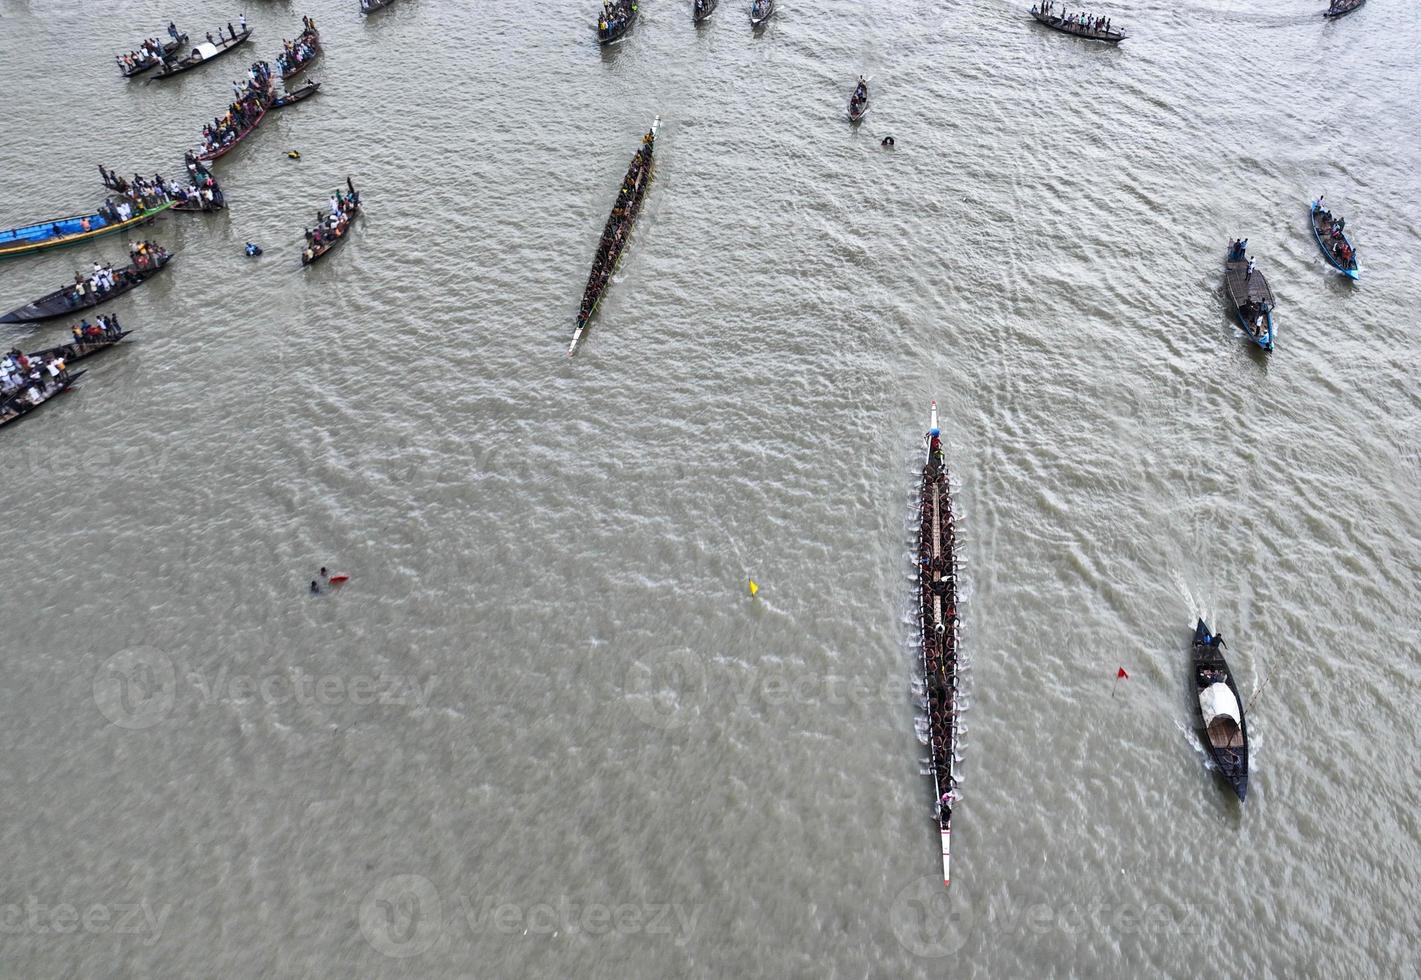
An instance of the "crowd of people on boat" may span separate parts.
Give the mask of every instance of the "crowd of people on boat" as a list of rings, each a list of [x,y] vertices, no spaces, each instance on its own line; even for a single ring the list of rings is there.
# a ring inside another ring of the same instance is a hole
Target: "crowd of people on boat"
[[[602,12],[598,24],[598,34],[601,39],[607,39],[615,36],[623,31],[636,11],[636,3],[632,0],[604,0]]]
[[[105,186],[120,193],[147,203],[150,208],[170,200],[183,209],[208,211],[224,207],[225,201],[221,189],[212,174],[196,164],[196,159],[189,154],[190,181],[186,185],[166,180],[157,173],[150,179],[136,173],[132,178],[125,178],[101,164],[99,168]]]
[[[234,101],[230,103],[224,115],[203,126],[202,133],[203,144],[202,155],[212,155],[235,143],[253,127],[265,112],[273,98],[270,66],[265,62],[256,62],[250,67],[246,83],[233,82]]]
[[[164,60],[168,53],[164,43],[157,37],[145,39],[138,49],[114,56],[123,74],[131,74],[141,69],[150,68]],[[170,26],[171,30],[175,32],[177,28]]]
[[[349,193],[343,194],[338,188],[330,197],[328,213],[316,212],[316,227],[305,229],[306,246],[303,252],[303,261],[308,263],[316,256],[317,252],[344,235],[359,206],[359,194],[351,187]]]
[[[314,59],[319,52],[319,41],[314,20],[303,15],[303,31],[294,42],[283,38],[283,52],[277,56],[277,67],[284,78],[293,74],[302,66]]]
[[[1335,218],[1325,206],[1325,198],[1320,196],[1314,207],[1318,230],[1324,246],[1344,268],[1352,268],[1355,255],[1354,251],[1346,239],[1344,233],[1346,218]]]
[[[645,187],[645,177],[649,169],[654,146],[655,134],[649,130],[632,160],[600,240],[579,312],[578,326],[585,324],[590,317],[602,290],[612,273],[637,202]]]
[[[149,271],[161,265],[168,257],[168,252],[160,245],[146,240],[130,245],[129,253],[131,268],[113,269],[111,265],[101,265],[95,261],[89,273],[75,272],[74,283],[65,290],[64,299],[69,308],[88,306],[100,301],[116,288],[128,286],[140,280],[139,273]]]
[[[116,314],[96,315],[96,323],[90,324],[86,317],[70,328],[74,343],[80,345],[92,344],[99,341],[116,339],[123,333]]]
[[[1037,13],[1051,21],[1067,26],[1094,33],[1113,33],[1111,27],[1111,18],[1096,16],[1083,12],[1066,13],[1064,7],[1058,7],[1055,0],[1045,0],[1039,7],[1035,6],[1031,8],[1033,13]]]
[[[925,676],[932,765],[941,796],[938,802],[941,808],[949,811],[955,798],[952,776],[952,756],[956,730],[958,658],[958,626],[954,520],[947,494],[947,475],[935,453],[925,467],[920,503],[921,528],[918,561],[924,609],[920,624]],[[936,500],[938,547],[934,555],[934,496]],[[935,606],[941,610],[941,621],[936,621],[930,611]]]
[[[13,348],[0,359],[0,422],[4,422],[40,404],[59,387],[68,381],[67,366],[63,358],[47,355],[43,357],[31,357]]]
[[[1272,307],[1266,299],[1256,301],[1250,298],[1239,309],[1240,316],[1254,337],[1261,338],[1267,334],[1269,318]]]
[[[868,92],[866,79],[861,75],[850,100],[850,113],[856,115],[860,114],[867,102],[868,96]]]

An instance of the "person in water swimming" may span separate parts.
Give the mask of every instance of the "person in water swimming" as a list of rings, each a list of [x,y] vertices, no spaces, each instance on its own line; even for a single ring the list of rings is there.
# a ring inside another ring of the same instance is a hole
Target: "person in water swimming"
[[[890,135],[883,137],[883,139],[880,144],[885,147],[893,147],[895,144],[894,137]]]
[[[315,595],[319,595],[322,591],[316,580],[311,580],[309,588],[310,594]]]
[[[248,256],[259,256],[263,254],[260,246],[250,242],[245,242],[245,254]]]

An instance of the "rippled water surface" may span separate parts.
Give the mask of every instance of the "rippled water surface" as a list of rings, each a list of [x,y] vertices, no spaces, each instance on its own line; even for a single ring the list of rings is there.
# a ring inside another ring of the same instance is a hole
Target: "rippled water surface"
[[[251,56],[273,57],[309,12],[322,28],[321,95],[277,115],[215,167],[232,206],[220,216],[167,215],[146,233],[178,253],[170,271],[114,304],[134,341],[93,361],[80,389],[0,436],[6,502],[0,596],[5,652],[0,959],[15,976],[821,977],[1305,975],[1331,962],[1347,976],[1414,972],[1418,919],[1417,730],[1421,400],[1416,392],[1420,171],[1416,7],[1380,0],[1333,24],[1317,4],[1150,3],[1108,11],[1132,36],[1115,50],[1040,29],[1017,6],[785,0],[762,32],[729,0],[698,30],[684,1],[649,0],[630,39],[604,51],[591,38],[596,2],[492,5],[403,0],[365,20],[350,2],[251,3],[251,50],[161,84],[118,78],[111,56],[169,20],[198,35],[239,12],[205,0],[185,5],[0,1],[0,226],[71,214],[103,200],[95,165],[172,174]],[[931,398],[940,401],[965,535],[965,646],[972,663],[952,890],[942,890],[913,720],[909,520]],[[1223,632],[1251,709],[1252,791],[1242,808],[1204,768],[1187,685],[1188,632],[1200,612]],[[577,358],[565,357],[577,300],[621,173],[657,113],[656,181],[612,289]],[[1252,350],[1222,310],[1222,253],[1244,234],[1279,298],[1277,351]],[[0,307],[21,305],[123,244],[100,244],[0,264]],[[348,174],[366,199],[351,239],[312,270],[299,267],[301,229]],[[1363,281],[1346,284],[1323,263],[1304,213],[1319,191],[1355,232]],[[856,130],[844,112],[857,73],[872,75],[873,111]],[[311,600],[306,585],[323,563],[354,578],[339,594]],[[57,343],[59,325],[7,329],[6,345]]]

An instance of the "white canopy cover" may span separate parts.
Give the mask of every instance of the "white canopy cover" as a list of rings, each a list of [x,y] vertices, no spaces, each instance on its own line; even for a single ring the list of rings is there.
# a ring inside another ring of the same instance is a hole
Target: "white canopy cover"
[[[1199,697],[1201,712],[1206,727],[1217,717],[1222,715],[1232,719],[1236,725],[1241,725],[1241,714],[1237,699],[1225,683],[1216,682],[1200,692]]]

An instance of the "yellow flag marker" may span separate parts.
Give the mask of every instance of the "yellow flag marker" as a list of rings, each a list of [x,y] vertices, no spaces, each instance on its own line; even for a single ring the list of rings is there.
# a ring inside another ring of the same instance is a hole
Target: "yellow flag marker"
[[[752,579],[748,579],[748,586],[750,597],[755,597],[759,590],[759,585]]]

